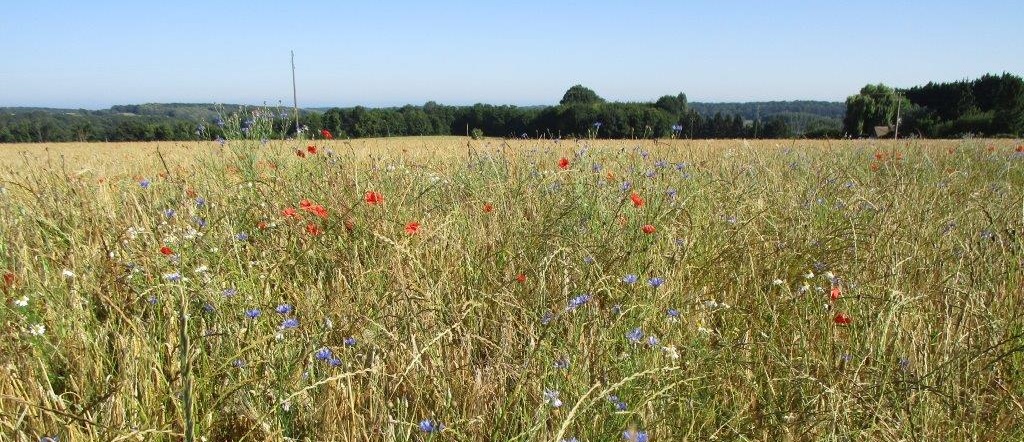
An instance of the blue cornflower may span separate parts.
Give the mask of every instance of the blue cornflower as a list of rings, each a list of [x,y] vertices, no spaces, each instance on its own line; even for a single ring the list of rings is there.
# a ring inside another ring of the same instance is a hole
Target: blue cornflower
[[[197,207],[204,207],[206,204],[206,200],[202,197],[198,197],[195,199],[195,203]]]
[[[597,163],[593,163],[592,166],[592,172],[595,173],[599,173],[602,169],[602,168],[601,164]]]
[[[648,280],[648,284],[652,287],[655,288],[659,288],[665,281],[666,280],[662,277],[653,277]]]
[[[660,343],[660,339],[653,335],[652,335],[648,337],[647,342],[649,346],[654,347],[658,346]]]
[[[245,232],[241,232],[235,235],[236,240],[241,241],[246,241],[249,239],[249,235]]]
[[[323,347],[316,351],[314,355],[316,359],[323,361],[328,361],[333,357],[333,353],[329,347]]]
[[[341,365],[341,360],[336,357],[332,357],[326,361],[330,367],[336,367]]]
[[[542,314],[540,321],[542,325],[548,325],[555,317],[552,311],[547,311]]]
[[[669,199],[675,199],[677,196],[677,191],[673,188],[669,188],[666,190],[666,194]]]
[[[565,311],[572,311],[581,307],[589,301],[590,301],[590,295],[584,294],[577,297],[573,298],[569,300],[569,306],[565,307]]]
[[[151,181],[145,178],[144,178],[137,184],[143,189],[147,189],[150,187]]]
[[[656,176],[656,172],[653,170],[647,170],[644,175],[648,178],[652,178]]]
[[[587,256],[583,258],[584,263],[589,265],[590,264],[594,264],[595,260],[596,259],[591,256]]]
[[[636,327],[630,331],[626,334],[626,338],[633,343],[639,343],[643,339],[644,335],[643,331],[640,327]]]
[[[282,323],[280,327],[282,329],[291,329],[296,328],[300,325],[298,319],[294,318],[286,318]]]
[[[237,368],[241,368],[245,366],[246,364],[246,362],[242,359],[236,359],[236,360],[232,362],[232,365]]]
[[[250,319],[255,319],[259,317],[261,315],[261,311],[258,309],[250,309],[245,311],[245,315]]]
[[[425,419],[420,421],[418,425],[421,431],[428,433],[433,433],[443,431],[445,427],[443,424],[438,423],[432,419]]]
[[[591,294],[582,294],[578,296],[573,298],[569,302],[568,306],[566,307],[566,311],[573,311],[587,303],[591,298]]]
[[[199,217],[194,217],[193,220],[199,228],[203,228],[207,226],[207,223],[203,218]]]
[[[660,168],[664,168],[667,166],[667,162],[664,160],[659,160],[654,163],[655,167]]]
[[[352,337],[348,337],[343,340],[343,344],[348,347],[352,347],[356,345],[358,343],[357,342],[356,338]]]
[[[616,411],[626,411],[628,407],[626,403],[620,399],[617,395],[609,395],[608,398],[609,402],[611,402]]]
[[[622,306],[621,304],[616,304],[612,306],[611,311],[611,312],[613,316],[617,316],[622,313],[621,312]]]
[[[554,367],[557,369],[567,369],[570,365],[569,357],[563,356],[558,359],[554,361]]]
[[[204,312],[208,313],[212,313],[215,311],[215,307],[211,304],[207,302],[208,303],[204,303],[203,307]]]
[[[673,308],[669,308],[667,311],[667,317],[671,319],[678,319],[680,315],[680,313],[677,309]]]
[[[627,274],[622,278],[622,282],[630,285],[635,284],[638,280],[638,276],[634,274]]]
[[[174,272],[175,273],[164,274],[164,279],[170,282],[179,282],[182,280],[182,276],[180,273]]]
[[[649,156],[649,152],[645,151],[641,151],[641,154],[642,158],[647,159]]]
[[[631,429],[624,432],[622,437],[626,440],[630,442],[648,442],[649,440],[647,432],[634,430]]]
[[[151,295],[147,300],[149,303],[153,305],[157,304],[158,300],[158,299],[155,295]]]
[[[294,311],[293,307],[289,304],[279,304],[275,309],[276,312],[283,315],[286,315],[293,312]]]
[[[910,364],[910,363],[909,359],[905,357],[901,357],[899,360],[899,365],[902,370],[907,370]]]
[[[238,290],[232,287],[233,288],[228,288],[224,290],[223,289],[222,295],[225,297],[232,297],[236,295]]]
[[[682,171],[687,168],[687,163],[676,163],[675,165],[675,169],[678,171]]]
[[[632,183],[629,181],[624,181],[621,185],[621,187],[620,187],[623,192],[629,191],[632,187]]]
[[[166,218],[171,218],[175,216],[175,210],[169,208],[165,210],[164,211],[163,213]]]
[[[547,403],[554,408],[559,408],[563,403],[559,397],[560,393],[556,390],[551,390],[545,389],[543,394],[545,403]]]

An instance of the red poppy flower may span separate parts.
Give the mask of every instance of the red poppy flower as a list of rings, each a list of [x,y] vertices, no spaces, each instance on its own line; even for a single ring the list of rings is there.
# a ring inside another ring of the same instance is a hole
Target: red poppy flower
[[[840,298],[841,296],[841,288],[838,286],[836,286],[831,289],[830,295],[830,299],[832,300],[836,300]]]
[[[317,216],[321,218],[328,218],[328,213],[327,209],[323,206],[318,204],[309,204],[311,205],[302,206],[302,209]]]
[[[491,213],[493,210],[493,205],[490,203],[485,203],[483,206],[483,212],[487,213]]]
[[[296,150],[296,155],[301,158],[305,158],[306,154],[305,151],[301,150]]]
[[[559,168],[564,170],[568,168],[570,164],[570,162],[567,158],[563,157],[558,161],[558,166]]]
[[[257,223],[257,228],[260,230],[265,230],[268,226],[268,225],[265,221],[261,221]]]
[[[306,225],[305,230],[309,235],[314,236],[320,235],[323,231],[314,223],[311,222]]]
[[[322,129],[321,131],[321,135],[326,139],[333,139],[333,136],[331,132],[326,129]]]
[[[630,197],[631,200],[634,206],[638,208],[643,206],[645,203],[644,199],[639,195],[636,193],[632,193]]]
[[[656,229],[655,229],[654,225],[646,224],[641,227],[642,232],[646,234],[650,234],[654,233]]]
[[[1020,146],[1016,147],[1015,152],[1020,153],[1024,153],[1024,145],[1018,145]]]
[[[836,314],[833,320],[835,324],[844,326],[852,323],[852,318],[845,313],[841,312]]]
[[[381,193],[372,191],[367,191],[364,197],[365,203],[373,205],[384,203],[384,199]]]
[[[302,208],[305,210],[309,208],[309,207],[313,205],[313,202],[307,199],[302,199],[299,203],[300,208]]]
[[[198,194],[197,193],[193,188],[187,188],[186,191],[187,196],[191,198],[196,198]]]
[[[313,155],[317,154],[317,147],[314,145],[308,145],[306,149],[308,153],[312,154]]]
[[[174,255],[173,254],[173,250],[168,246],[164,246],[160,248],[160,253],[166,256]]]
[[[284,209],[281,213],[285,218],[297,218],[298,214],[295,208],[291,207],[289,207]]]
[[[8,271],[4,273],[3,278],[4,283],[6,287],[10,287],[14,285],[16,279],[15,275],[12,272]]]
[[[886,158],[886,154],[883,152],[880,151],[876,152],[874,156],[877,161],[884,161]]]
[[[405,231],[407,234],[412,235],[417,234],[421,225],[417,222],[409,222],[405,227]]]
[[[515,280],[520,283],[525,283],[527,278],[525,274],[521,273],[516,275]]]

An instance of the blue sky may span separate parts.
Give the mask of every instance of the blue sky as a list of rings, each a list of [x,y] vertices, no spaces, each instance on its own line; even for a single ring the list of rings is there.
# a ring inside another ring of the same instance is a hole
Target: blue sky
[[[293,2],[191,1],[38,1],[7,1],[0,16],[0,106],[40,106],[102,108],[115,104],[154,102],[290,103],[292,96],[288,50],[295,49],[300,106],[421,104],[429,99],[448,104],[554,104],[571,84],[583,83],[609,100],[648,101],[669,93],[685,92],[691,101],[739,101],[805,99],[842,100],[868,82],[903,86],[976,77],[987,72],[1024,74],[1024,2],[1016,1],[652,1],[540,1],[496,2],[474,1],[297,1]]]

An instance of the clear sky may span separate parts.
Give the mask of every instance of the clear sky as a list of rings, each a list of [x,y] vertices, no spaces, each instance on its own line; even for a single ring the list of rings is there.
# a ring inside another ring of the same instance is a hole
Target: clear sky
[[[13,1],[4,2],[0,21],[0,105],[101,108],[116,104],[154,102],[291,103],[290,50],[295,50],[300,106],[421,104],[429,99],[448,104],[554,104],[572,84],[583,83],[611,101],[650,101],[663,94],[685,92],[691,101],[842,100],[868,82],[903,86],[978,77],[986,72],[1024,74],[1024,1],[791,1],[787,0],[715,1],[368,1]]]

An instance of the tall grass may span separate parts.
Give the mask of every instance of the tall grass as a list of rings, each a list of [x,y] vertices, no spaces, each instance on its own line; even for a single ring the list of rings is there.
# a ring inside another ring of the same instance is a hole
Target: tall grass
[[[246,141],[178,146],[172,154],[129,162],[85,157],[62,162],[37,150],[0,171],[0,272],[8,272],[0,316],[0,440],[180,440],[193,430],[198,440],[622,440],[627,430],[657,440],[1017,440],[1024,438],[1022,238],[1024,234],[1024,157],[1005,141],[823,142],[479,141],[426,139],[311,143]],[[303,199],[327,209],[326,219],[300,207]],[[383,204],[366,203],[366,192],[380,192]]]

